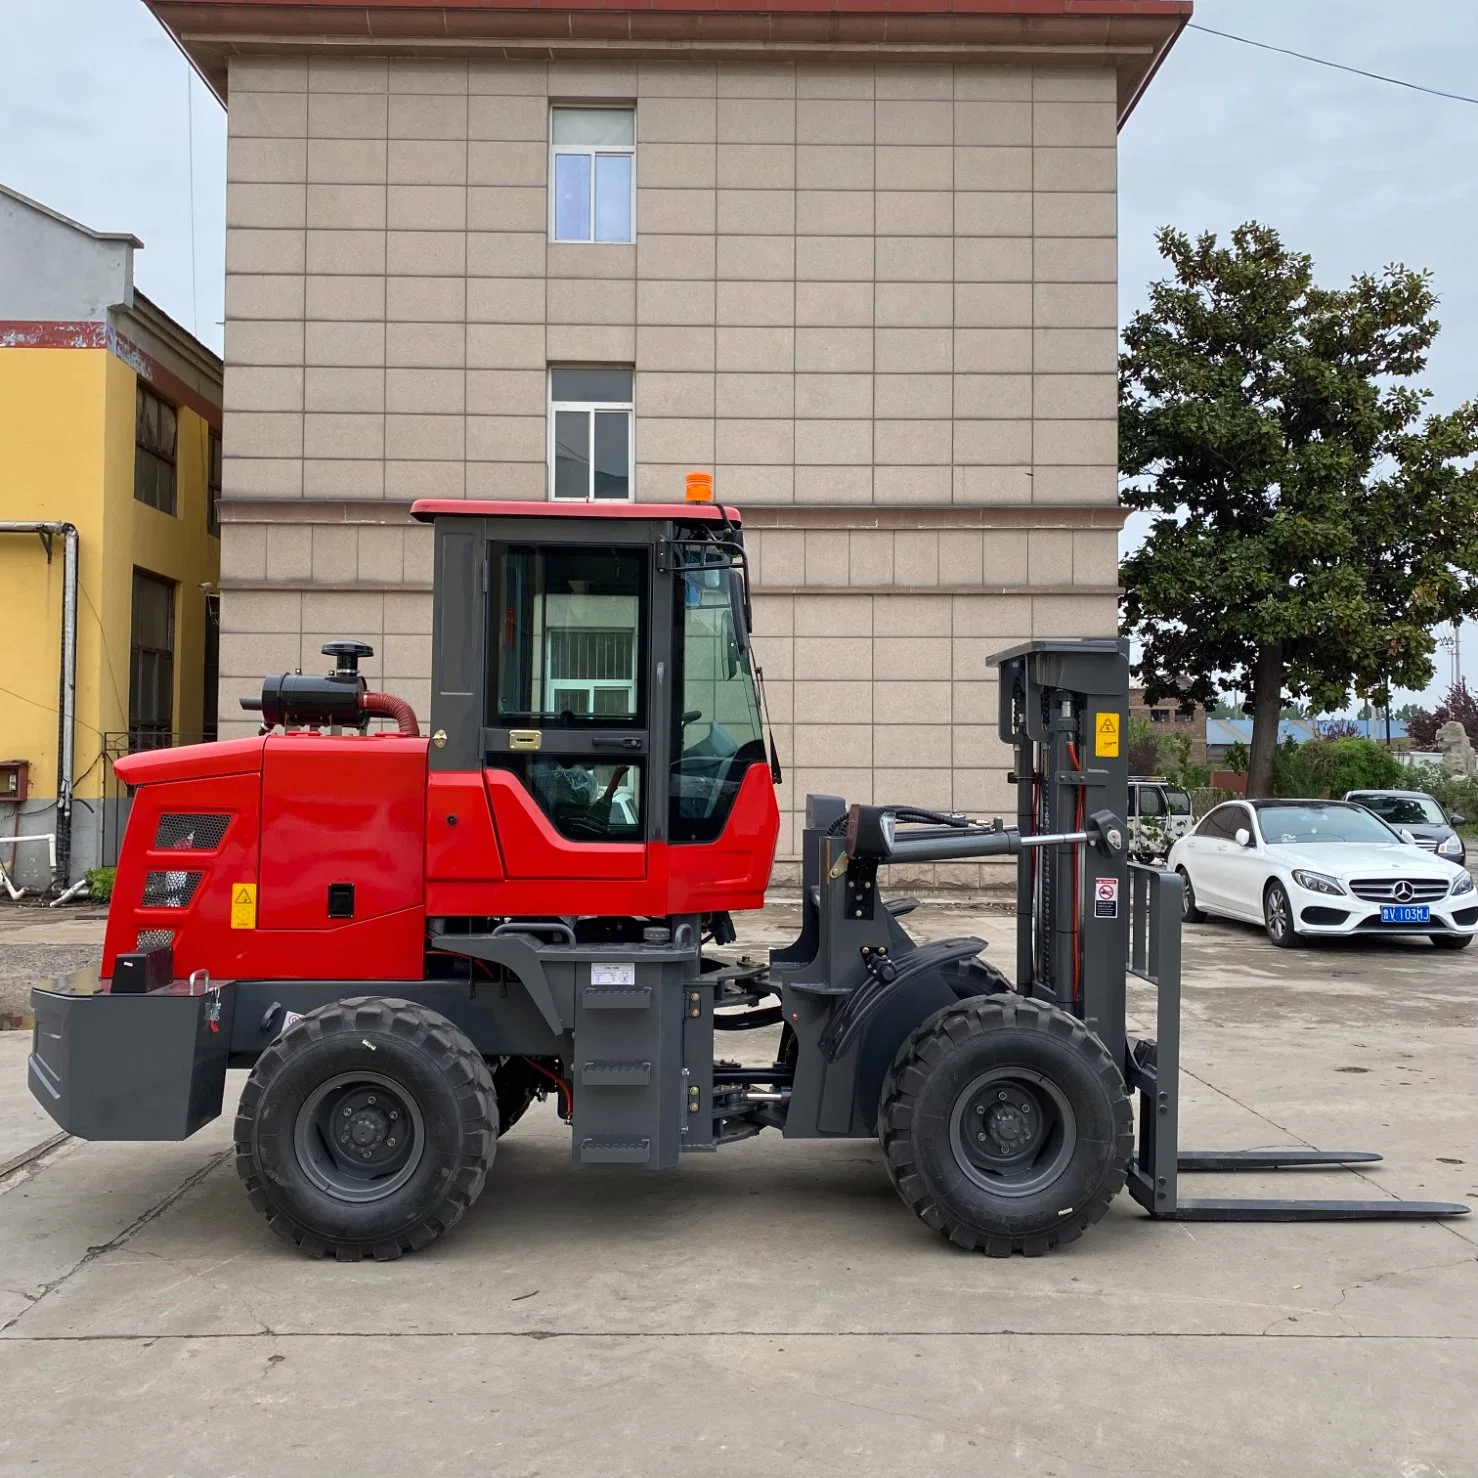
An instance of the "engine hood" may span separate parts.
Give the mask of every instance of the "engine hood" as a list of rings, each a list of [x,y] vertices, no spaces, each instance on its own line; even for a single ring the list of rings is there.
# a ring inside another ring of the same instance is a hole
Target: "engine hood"
[[[1383,846],[1358,843],[1328,843],[1300,846],[1292,844],[1272,845],[1266,850],[1272,859],[1290,868],[1300,868],[1337,877],[1394,877],[1427,878],[1449,880],[1462,870],[1457,864],[1444,861],[1414,846],[1400,845]]]
[[[151,750],[119,757],[112,766],[119,779],[130,786],[252,772],[261,770],[264,737],[249,738]]]

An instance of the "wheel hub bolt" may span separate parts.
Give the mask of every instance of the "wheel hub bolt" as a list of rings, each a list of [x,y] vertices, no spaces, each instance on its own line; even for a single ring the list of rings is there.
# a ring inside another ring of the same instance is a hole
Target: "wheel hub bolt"
[[[981,1142],[985,1141],[987,1137],[985,1133],[979,1133],[977,1136],[977,1140]]]
[[[392,1148],[396,1147],[396,1141],[394,1137],[390,1137],[387,1141],[387,1147]]]
[[[393,1122],[398,1120],[398,1111],[391,1109],[388,1115],[389,1119]]]
[[[343,1117],[348,1118],[352,1116],[352,1107],[346,1105],[343,1110]]]
[[[1008,1098],[1008,1093],[1003,1090],[998,1092],[998,1101],[1002,1102],[1006,1102]]]
[[[367,1148],[361,1152],[364,1159],[370,1159],[372,1155],[372,1151]]]
[[[376,1104],[376,1097],[373,1095],[369,1095],[366,1101],[368,1105],[373,1106]]]
[[[975,1111],[977,1115],[984,1115],[985,1111],[984,1105],[977,1105]]]

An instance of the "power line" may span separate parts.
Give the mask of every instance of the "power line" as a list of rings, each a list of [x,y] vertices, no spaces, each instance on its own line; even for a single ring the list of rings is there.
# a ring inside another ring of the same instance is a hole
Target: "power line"
[[[1420,84],[1376,73],[1308,54],[1215,29],[1196,22],[1188,22],[1189,28],[1264,50],[1292,57],[1333,69],[1442,98],[1478,105],[1478,97],[1452,93]]]

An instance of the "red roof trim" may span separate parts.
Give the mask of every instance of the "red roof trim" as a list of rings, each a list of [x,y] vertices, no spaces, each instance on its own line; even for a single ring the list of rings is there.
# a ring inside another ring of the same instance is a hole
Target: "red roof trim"
[[[742,517],[737,509],[711,503],[541,502],[529,502],[423,499],[412,502],[411,515],[418,520],[427,521],[437,516],[455,516],[653,519],[657,520],[676,519],[719,521],[726,516],[731,523],[739,523]]]
[[[1084,16],[1189,16],[1193,11],[1193,0],[972,0],[967,9],[976,14]],[[286,9],[338,9],[368,12],[380,11],[487,10],[506,8],[511,3],[520,8],[532,8],[529,0],[207,0],[214,8],[229,6]],[[853,8],[843,0],[733,0],[725,7],[761,13],[800,9],[825,12]],[[591,5],[610,10],[651,9],[652,0],[532,0],[539,8],[558,9],[587,8]],[[953,0],[904,0],[887,8],[948,13],[957,8]],[[683,8],[707,8],[700,1]]]

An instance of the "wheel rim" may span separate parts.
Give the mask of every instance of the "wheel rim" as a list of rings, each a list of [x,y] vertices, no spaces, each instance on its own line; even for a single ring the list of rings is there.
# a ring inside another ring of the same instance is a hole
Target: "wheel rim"
[[[1034,1195],[1062,1176],[1072,1158],[1077,1141],[1076,1118],[1064,1094],[1050,1079],[1028,1069],[1004,1066],[977,1077],[957,1096],[951,1117],[950,1144],[959,1169],[978,1186],[996,1195],[1017,1198]]]
[[[1269,889],[1266,902],[1266,918],[1268,931],[1276,939],[1281,940],[1287,933],[1289,920],[1287,902],[1280,888]]]
[[[340,1074],[322,1083],[304,1102],[295,1120],[294,1148],[303,1173],[318,1189],[336,1200],[359,1204],[381,1200],[393,1194],[411,1178],[424,1156],[425,1136],[422,1116],[414,1097],[392,1079],[372,1071]]]
[[[1183,869],[1178,872],[1182,883],[1183,921],[1189,921],[1195,910],[1194,893],[1192,885],[1187,873]]]

